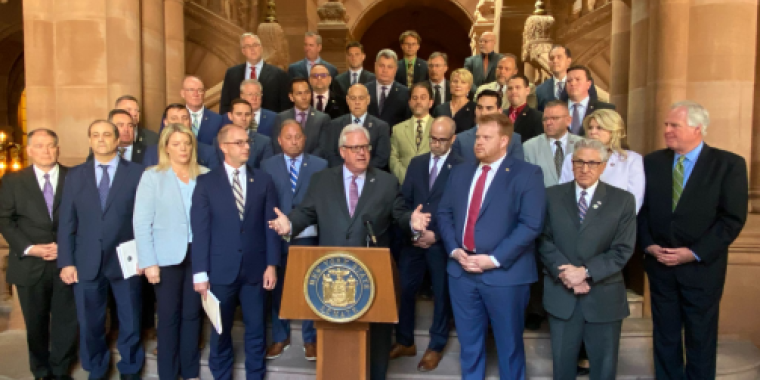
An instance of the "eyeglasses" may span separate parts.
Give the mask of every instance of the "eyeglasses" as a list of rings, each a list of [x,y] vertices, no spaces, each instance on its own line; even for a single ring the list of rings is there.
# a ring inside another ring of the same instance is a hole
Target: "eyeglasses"
[[[261,47],[261,44],[256,43],[254,44],[250,44],[244,45],[243,44],[242,49],[251,49]]]
[[[222,144],[229,144],[236,145],[240,148],[242,148],[248,145],[249,144],[253,143],[253,140],[251,139],[247,139],[249,140],[243,140],[232,142],[225,142]]]
[[[200,88],[196,89],[189,88],[185,88],[182,90],[193,93],[194,92],[199,94],[202,95],[205,93],[205,89]]]
[[[597,169],[604,162],[598,161],[590,161],[576,160],[572,160],[573,167],[577,169],[581,169],[585,166],[588,166],[589,169]]]
[[[324,79],[328,77],[330,75],[327,73],[314,73],[310,75],[312,78],[319,79]]]
[[[360,100],[358,101],[363,101],[367,99],[367,96],[349,96],[349,101],[355,101]]]
[[[261,93],[250,93],[248,94],[241,94],[241,98],[243,96],[249,97],[253,99],[261,98],[263,94]]]
[[[451,137],[447,138],[440,139],[432,137],[430,137],[430,144],[443,144],[448,143],[451,141]]]
[[[367,144],[365,145],[352,145],[354,146],[344,145],[343,148],[344,148],[351,151],[351,152],[356,154],[360,153],[364,151],[368,152],[371,151],[371,145]]]
[[[544,123],[548,121],[556,122],[560,120],[569,116],[570,115],[562,115],[564,116],[559,116],[543,117],[542,120]]]

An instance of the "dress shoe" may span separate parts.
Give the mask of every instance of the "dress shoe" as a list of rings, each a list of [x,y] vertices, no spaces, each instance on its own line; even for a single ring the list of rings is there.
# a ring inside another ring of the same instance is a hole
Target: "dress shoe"
[[[157,333],[155,328],[147,328],[142,331],[142,336],[144,340],[156,340],[157,336]]]
[[[304,343],[305,359],[311,361],[316,361],[317,359],[317,348],[316,343]]]
[[[543,319],[541,315],[533,313],[529,313],[525,320],[525,328],[529,330],[535,331],[540,329]]]
[[[58,376],[55,376],[54,379],[57,380],[73,380],[73,378],[71,376],[67,375],[62,375]]]
[[[121,380],[141,380],[140,375],[138,374],[121,374],[120,377]]]
[[[53,378],[53,376],[47,376],[43,377],[35,377],[35,380],[52,380]]]
[[[416,356],[416,345],[408,346],[404,346],[398,343],[394,343],[391,349],[390,354],[390,359],[394,359],[405,356],[413,357]]]
[[[417,370],[421,372],[427,372],[436,369],[438,365],[442,358],[442,353],[429,349],[427,349],[424,354],[417,367]]]
[[[590,374],[590,369],[585,367],[578,366],[577,369],[577,376],[586,376]]]
[[[284,351],[286,351],[290,346],[290,339],[286,339],[285,341],[281,342],[277,342],[271,345],[267,348],[266,355],[266,359],[274,359],[280,357]]]

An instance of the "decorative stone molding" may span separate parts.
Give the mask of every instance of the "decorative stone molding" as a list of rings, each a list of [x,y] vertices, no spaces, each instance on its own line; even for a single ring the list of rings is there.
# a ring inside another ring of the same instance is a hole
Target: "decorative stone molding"
[[[550,76],[550,71],[548,63],[548,54],[554,42],[552,36],[552,32],[555,21],[554,17],[547,14],[543,1],[539,0],[536,3],[536,8],[534,12],[526,21],[523,33],[523,38],[522,59],[527,66],[531,66],[533,70],[525,70],[532,73],[533,78],[529,78],[535,83],[539,83]]]
[[[573,41],[581,35],[587,33],[591,30],[601,27],[611,22],[612,14],[612,5],[608,2],[604,2],[604,4],[583,15],[579,18],[572,19],[568,19],[568,23],[557,30],[556,35],[556,40],[565,43],[568,41]]]
[[[319,25],[330,24],[334,24],[345,25],[349,20],[346,10],[342,2],[338,0],[331,0],[318,7],[317,11],[319,18]]]
[[[496,0],[479,0],[474,16],[475,16],[475,21],[469,33],[471,40],[470,44],[472,53],[474,55],[478,54],[478,42],[482,34],[486,32],[493,32],[495,29],[495,16]],[[496,46],[498,46],[498,35],[497,38],[497,42]]]

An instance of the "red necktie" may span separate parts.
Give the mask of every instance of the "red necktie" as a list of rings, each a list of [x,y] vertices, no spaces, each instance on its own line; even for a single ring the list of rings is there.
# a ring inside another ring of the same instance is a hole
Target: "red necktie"
[[[251,70],[249,79],[257,79],[256,72],[256,70],[254,66],[251,66]]]
[[[467,217],[467,222],[465,228],[463,243],[465,249],[475,251],[474,231],[481,207],[485,188],[486,179],[490,170],[490,166],[486,165],[482,167],[482,172],[476,183],[470,202]]]
[[[513,123],[516,121],[517,114],[517,110],[516,108],[512,108],[509,114],[509,117]]]

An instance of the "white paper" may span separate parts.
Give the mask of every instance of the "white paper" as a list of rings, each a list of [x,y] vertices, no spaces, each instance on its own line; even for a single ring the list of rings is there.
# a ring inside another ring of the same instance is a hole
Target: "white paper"
[[[135,240],[131,240],[121,244],[116,248],[117,254],[123,275],[125,279],[137,275],[138,269],[138,255]]]
[[[202,302],[203,308],[210,320],[217,333],[221,335],[222,331],[222,326],[220,310],[220,302],[216,296],[209,290],[205,300],[202,297]]]

